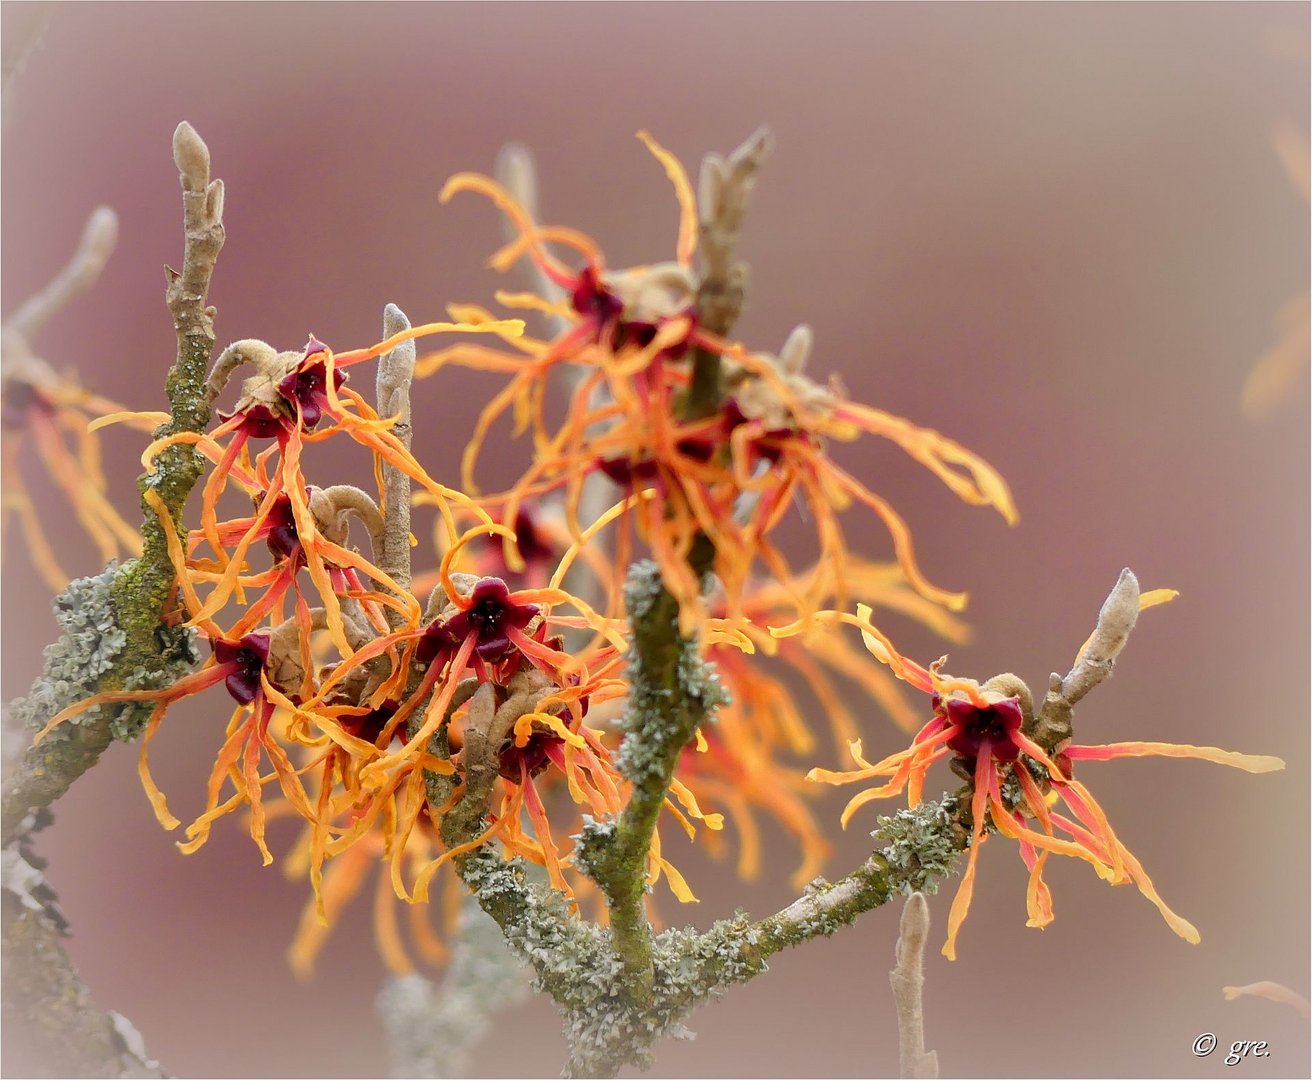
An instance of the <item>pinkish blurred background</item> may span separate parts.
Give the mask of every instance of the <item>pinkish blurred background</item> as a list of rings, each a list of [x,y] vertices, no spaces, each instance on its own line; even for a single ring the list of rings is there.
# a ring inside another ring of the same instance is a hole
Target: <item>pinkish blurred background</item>
[[[372,5],[62,4],[4,105],[3,296],[10,310],[61,266],[97,202],[121,214],[121,241],[102,282],[36,339],[40,353],[109,397],[157,409],[174,344],[160,268],[181,258],[180,202],[169,137],[181,118],[199,129],[227,186],[227,241],[212,288],[220,342],[254,335],[293,348],[311,331],[339,349],[372,343],[389,300],[421,322],[507,283],[482,267],[501,236],[493,210],[472,197],[438,207],[440,182],[457,169],[490,169],[499,145],[518,138],[538,155],[544,215],[595,235],[615,266],[670,257],[677,215],[666,178],[632,135],[645,126],[690,165],[769,123],[778,141],[754,195],[743,252],[752,264],[751,303],[738,332],[758,348],[777,348],[798,320],[816,329],[815,373],[839,372],[853,396],[944,431],[992,461],[1012,483],[1023,517],[1017,529],[963,504],[891,447],[868,440],[834,450],[908,517],[930,577],[972,591],[973,643],[953,651],[951,670],[982,677],[1010,668],[1036,685],[1070,660],[1122,565],[1182,598],[1145,616],[1114,678],[1080,709],[1081,740],[1161,739],[1283,755],[1291,768],[1262,778],[1199,763],[1152,760],[1090,765],[1083,774],[1168,901],[1202,930],[1200,947],[1180,942],[1134,889],[1107,889],[1082,864],[1050,866],[1058,919],[1045,933],[1025,929],[1024,869],[1005,843],[986,851],[957,963],[937,956],[955,879],[930,903],[936,923],[926,979],[927,1038],[947,1076],[1219,1076],[1223,1053],[1196,1060],[1193,1038],[1267,1039],[1272,1054],[1232,1070],[1250,1077],[1308,1075],[1308,1025],[1291,1010],[1262,1000],[1222,1001],[1221,986],[1271,979],[1308,994],[1309,469],[1307,383],[1263,423],[1243,420],[1237,406],[1246,371],[1274,341],[1279,307],[1308,286],[1308,212],[1271,147],[1273,124],[1308,130],[1308,7],[1295,4],[1045,5]],[[200,854],[183,858],[155,823],[135,775],[136,748],[118,746],[65,797],[39,845],[75,933],[68,945],[100,1004],[127,1014],[175,1076],[375,1076],[387,1070],[373,999],[382,975],[363,902],[327,945],[314,982],[298,984],[282,957],[304,898],[229,819]],[[692,1017],[698,1040],[661,1047],[655,1072],[673,1076],[881,1075],[897,1071],[896,1031],[887,981],[898,912],[889,906],[836,938],[778,958],[769,974]],[[20,543],[4,553],[4,697],[25,690],[55,623]],[[787,902],[796,849],[772,831],[769,878],[747,886],[690,851],[677,857],[703,903],[666,916],[706,924],[740,906],[762,915]],[[198,811],[224,710],[177,710],[151,753],[157,778],[180,814]],[[544,997],[505,1015],[475,1065],[484,1075],[555,1075],[564,1053],[554,1007]],[[417,451],[438,476],[451,469],[491,381],[451,373],[417,395]],[[83,574],[100,569],[56,497],[42,507],[62,559]],[[141,440],[114,430],[105,439],[121,507],[130,508]],[[874,814],[855,822],[830,870],[839,873],[863,855]],[[853,511],[847,525],[865,555],[887,554],[883,531]],[[911,624],[888,624],[906,651],[932,659],[942,647]],[[487,458],[489,482],[506,479],[523,456],[519,445]],[[893,729],[872,716],[866,747],[894,747]],[[13,2],[2,10],[6,35],[33,13]],[[823,808],[835,825],[842,793]]]

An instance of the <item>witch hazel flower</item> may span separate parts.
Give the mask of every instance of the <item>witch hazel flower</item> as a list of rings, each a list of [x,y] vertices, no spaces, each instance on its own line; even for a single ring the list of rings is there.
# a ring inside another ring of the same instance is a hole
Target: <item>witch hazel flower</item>
[[[196,553],[208,538],[202,530],[193,530],[188,539],[188,560],[178,571],[197,585],[204,583],[215,585],[201,609],[205,616],[222,608],[231,598],[240,598],[244,605],[241,617],[229,632],[238,637],[259,625],[267,616],[280,623],[285,598],[289,593],[304,602],[299,572],[315,562],[325,570],[322,578],[313,576],[319,601],[336,621],[353,616],[379,634],[390,630],[383,611],[391,607],[408,626],[419,623],[419,604],[381,569],[347,544],[351,521],[363,523],[375,553],[382,551],[383,515],[374,500],[364,491],[351,485],[335,485],[328,488],[307,487],[303,495],[315,529],[303,535],[292,498],[284,490],[270,499],[255,495],[255,514],[219,524],[215,530],[219,546],[214,559],[197,559]],[[269,570],[241,572],[254,546],[262,542],[275,560]],[[353,636],[342,626],[348,640]],[[256,598],[245,595],[257,590]],[[321,588],[325,576],[328,589]]]
[[[833,460],[824,447],[827,440],[851,441],[866,433],[890,440],[939,477],[965,503],[994,508],[1009,525],[1018,522],[1018,514],[1007,483],[987,462],[942,434],[880,410],[844,398],[836,379],[823,386],[804,374],[814,345],[810,327],[801,324],[789,335],[778,355],[751,352],[741,345],[725,343],[726,397],[719,414],[734,482],[724,494],[747,493],[719,511],[732,513],[740,528],[746,550],[759,554],[781,582],[793,578],[779,552],[766,539],[791,501],[801,501],[814,521],[823,563],[830,564],[840,603],[846,603],[846,566],[851,557],[838,514],[856,501],[874,511],[892,537],[897,562],[907,582],[921,595],[956,612],[964,607],[967,595],[940,588],[929,581],[917,563],[909,526],[891,505]],[[812,589],[800,607],[813,611],[822,597]]]
[[[1285,768],[1281,758],[1239,753],[1208,746],[1140,741],[1095,745],[1075,744],[1071,726],[1072,705],[1108,673],[1140,610],[1174,598],[1171,589],[1140,594],[1137,582],[1127,570],[1103,609],[1098,628],[1078,654],[1075,666],[1064,680],[1056,676],[1042,708],[1036,712],[1028,686],[1014,675],[999,675],[983,683],[941,674],[942,659],[927,669],[896,653],[887,639],[869,623],[870,608],[859,604],[856,617],[838,612],[821,613],[817,620],[858,625],[869,652],[913,686],[929,695],[934,716],[914,735],[910,746],[872,763],[865,756],[859,739],[849,749],[857,770],[812,769],[809,780],[838,785],[882,780],[853,797],[842,814],[843,826],[870,801],[906,794],[910,808],[920,804],[930,769],[945,758],[967,785],[957,797],[958,816],[970,839],[967,865],[949,915],[944,955],[955,960],[957,936],[969,910],[980,849],[995,835],[1014,840],[1030,875],[1027,891],[1028,926],[1042,928],[1053,919],[1052,897],[1042,872],[1052,853],[1088,862],[1099,878],[1113,885],[1133,884],[1157,908],[1173,931],[1192,944],[1201,940],[1197,929],[1165,904],[1140,862],[1118,838],[1103,807],[1075,773],[1080,762],[1147,756],[1194,758],[1261,774]],[[805,631],[804,621],[772,632],[784,637]]]
[[[260,491],[266,502],[286,493],[302,534],[315,532],[300,461],[307,444],[343,434],[372,451],[377,463],[392,466],[432,494],[449,520],[449,504],[474,505],[466,496],[433,480],[390,429],[396,418],[378,416],[371,406],[348,386],[346,368],[380,356],[404,341],[439,332],[498,333],[512,338],[522,331],[522,321],[508,320],[481,327],[456,323],[433,323],[407,329],[374,346],[337,355],[311,334],[303,350],[281,351],[258,339],[245,339],[228,346],[216,360],[207,382],[207,397],[212,402],[221,395],[236,370],[246,365],[255,372],[244,380],[235,408],[219,414],[221,422],[210,434],[183,432],[154,441],[142,457],[149,470],[162,450],[176,444],[192,444],[215,465],[203,488],[201,530],[218,551],[217,502],[222,492],[233,479],[248,491]],[[328,572],[311,549],[308,568],[322,592],[327,589]],[[266,438],[274,441],[252,464],[247,444]],[[346,640],[339,625],[330,628],[340,649]],[[278,460],[271,474],[267,471],[274,454]],[[209,606],[205,614],[213,615],[218,607]],[[229,570],[229,583],[237,571]]]
[[[238,639],[223,637],[211,624],[208,628],[212,654],[202,669],[158,690],[105,691],[58,712],[35,738],[38,743],[55,728],[100,703],[151,702],[155,704],[143,735],[138,772],[158,822],[171,831],[182,823],[169,810],[166,799],[149,772],[148,750],[170,706],[222,684],[235,705],[208,781],[205,810],[186,828],[187,841],[178,845],[184,853],[194,852],[207,841],[214,821],[246,804],[250,806],[249,832],[267,864],[273,860],[265,841],[265,817],[262,792],[267,779],[276,779],[285,797],[308,822],[317,820],[299,773],[281,742],[274,718],[277,710],[297,707],[274,680],[284,677],[285,663],[298,673],[295,654],[278,630],[253,632]],[[373,755],[373,747],[345,733],[333,719],[302,713],[316,721],[320,730],[335,741],[346,742],[356,754]],[[272,777],[261,776],[261,763],[266,758],[273,769]],[[224,799],[223,788],[230,782],[235,792]],[[289,681],[299,688],[298,676]]]

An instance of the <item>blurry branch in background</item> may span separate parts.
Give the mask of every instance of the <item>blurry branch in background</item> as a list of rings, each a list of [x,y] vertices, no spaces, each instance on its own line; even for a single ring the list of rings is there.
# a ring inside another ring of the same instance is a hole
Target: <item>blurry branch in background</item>
[[[740,315],[744,303],[747,272],[745,264],[734,259],[748,199],[755,184],[756,173],[772,147],[772,138],[768,129],[762,126],[727,158],[714,153],[707,154],[703,160],[699,177],[697,203],[701,215],[699,251],[703,266],[698,293],[698,308],[705,325],[717,333],[725,333]]]
[[[1284,985],[1271,981],[1262,981],[1242,986],[1226,986],[1222,988],[1226,1001],[1232,1001],[1242,997],[1258,997],[1291,1007],[1306,1019],[1312,1019],[1312,1006],[1306,998]]]
[[[9,120],[7,112],[10,106],[12,83],[42,39],[56,6],[54,2],[39,2],[7,6],[6,32],[0,51],[0,95],[4,98],[5,120]]]
[[[510,952],[496,923],[484,914],[472,898],[466,899],[452,943],[452,957],[439,986],[418,973],[389,976],[375,1002],[386,1033],[392,1076],[436,1079],[469,1075],[472,1052],[492,1028],[495,1015],[526,997],[529,988],[523,963]],[[411,480],[391,463],[383,463],[384,531],[379,566],[406,591],[411,584]],[[380,357],[376,388],[378,414],[397,420],[390,430],[409,451],[412,445],[411,392],[417,347],[411,339]],[[383,333],[384,340],[411,328],[410,319],[394,304],[385,306]],[[394,630],[405,621],[401,612],[387,607],[386,615]]]
[[[32,1074],[79,1076],[159,1076],[158,1066],[147,1058],[139,1036],[123,1016],[97,1011],[60,941],[66,929],[25,839],[49,821],[48,806],[100,757],[113,738],[132,739],[145,721],[138,706],[89,710],[78,723],[64,725],[59,736],[27,749],[5,773],[3,800],[4,869],[5,1019],[26,1036]],[[167,685],[195,663],[190,631],[160,625],[175,580],[164,528],[144,499],[144,554],[120,568],[109,567],[97,577],[75,580],[55,602],[64,634],[45,654],[43,670],[26,698],[12,703],[8,711],[30,728],[39,729],[59,710],[102,691]],[[211,275],[224,239],[222,181],[210,180],[208,148],[185,121],[175,131],[172,150],[183,190],[185,243],[182,272],[168,271],[167,301],[177,333],[176,361],[166,380],[172,415],[158,433],[203,432],[210,417],[205,378],[214,343],[213,309],[206,304]],[[80,250],[68,269],[17,313],[18,328],[35,329],[98,272],[113,245],[113,217],[99,211],[88,225]],[[200,455],[179,445],[160,455],[155,471],[140,478],[140,489],[160,499],[176,521],[201,469]]]
[[[2,878],[4,980],[3,1022],[7,1030],[6,1064],[8,1075],[88,1077],[160,1077],[167,1075],[147,1055],[140,1036],[122,1014],[98,1010],[60,940],[68,929],[40,872],[41,861],[22,844],[4,849]]]
[[[525,1001],[530,991],[525,964],[510,951],[497,924],[481,910],[473,897],[466,897],[452,945],[452,957],[439,986],[418,973],[390,976],[377,998],[377,1009],[386,1030],[392,1077],[438,1080],[471,1075],[473,1049],[491,1032],[498,1014]]]
[[[923,893],[916,891],[907,898],[900,921],[900,931],[895,951],[896,964],[889,976],[897,1012],[900,1052],[899,1056],[900,1076],[906,1080],[935,1080],[939,1075],[937,1052],[925,1050],[923,1003],[923,954],[930,923],[928,906]]]
[[[522,206],[533,221],[540,223],[539,196],[536,167],[531,152],[523,144],[511,142],[501,148],[495,164],[495,175],[498,180]],[[532,290],[551,303],[562,303],[569,299],[561,288],[549,278],[532,258],[525,256],[520,263],[523,272],[529,279]],[[565,320],[546,315],[548,336],[555,337],[567,330],[569,325]],[[506,242],[511,242],[519,236],[508,223],[505,227]]]
[[[16,334],[27,340],[72,299],[91,285],[99,278],[116,245],[118,234],[118,219],[114,211],[105,205],[96,209],[87,220],[78,247],[69,262],[49,284],[20,307],[17,313],[4,321],[6,335]]]
[[[21,525],[28,558],[52,592],[61,592],[71,580],[59,563],[42,526],[21,469],[23,445],[31,444],[44,474],[39,482],[60,488],[86,533],[98,544],[102,566],[122,552],[140,554],[140,538],[109,504],[96,436],[92,434],[91,415],[118,407],[80,388],[75,373],[58,373],[36,350],[31,341],[42,327],[99,278],[118,241],[118,219],[113,209],[101,205],[87,218],[76,252],[50,283],[4,320],[0,335],[0,398],[5,434],[0,483],[3,487],[2,533],[14,517]]]

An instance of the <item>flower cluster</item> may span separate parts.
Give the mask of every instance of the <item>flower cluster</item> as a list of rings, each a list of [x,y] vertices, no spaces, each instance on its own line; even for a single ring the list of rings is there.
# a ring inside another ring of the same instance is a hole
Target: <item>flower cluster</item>
[[[811,770],[810,780],[837,785],[874,780],[884,781],[853,796],[841,816],[844,827],[859,809],[874,800],[906,794],[911,808],[920,804],[930,767],[945,757],[968,785],[959,798],[969,832],[969,854],[965,872],[950,912],[944,955],[955,960],[956,938],[970,906],[979,851],[992,834],[1015,840],[1030,875],[1027,891],[1028,926],[1042,928],[1053,920],[1052,897],[1042,875],[1049,854],[1065,855],[1090,863],[1098,877],[1114,885],[1134,883],[1178,935],[1194,944],[1200,939],[1196,928],[1165,905],[1141,864],[1117,837],[1101,804],[1074,774],[1075,762],[1146,756],[1195,758],[1259,773],[1282,769],[1285,763],[1276,757],[1242,754],[1213,747],[1141,741],[1082,746],[1063,736],[1052,746],[1041,746],[1031,694],[1015,675],[1001,675],[982,683],[941,674],[942,659],[927,669],[897,654],[868,621],[870,610],[860,606],[856,617],[824,612],[825,621],[849,622],[860,627],[868,650],[913,686],[930,695],[933,715],[915,734],[910,746],[872,763],[864,757],[861,740],[853,740],[849,751],[858,768],[852,771]],[[1157,590],[1138,598],[1142,608],[1173,598],[1172,590]],[[802,629],[799,624],[775,632],[788,635]]]
[[[1053,912],[1042,869],[1052,853],[1080,858],[1111,883],[1134,882],[1183,937],[1198,933],[1167,908],[1074,769],[1076,762],[1134,755],[1194,756],[1259,772],[1279,767],[1278,760],[1155,742],[1081,746],[1040,731],[1027,688],[1011,675],[979,684],[906,659],[871,621],[873,607],[902,614],[959,643],[964,594],[934,586],[918,566],[908,524],[881,496],[830,458],[829,445],[873,434],[896,444],[964,501],[1018,519],[1008,486],[991,466],[946,436],[846,397],[837,382],[808,378],[812,332],[799,326],[776,356],[729,339],[723,234],[735,229],[747,180],[722,161],[705,171],[699,199],[676,159],[642,133],[673,184],[681,211],[674,260],[616,271],[577,229],[538,225],[504,186],[474,173],[455,176],[441,198],[472,190],[493,199],[515,230],[491,263],[503,271],[526,256],[548,283],[549,295],[498,293],[504,306],[552,316],[564,329],[540,339],[476,306],[451,306],[452,320],[403,329],[370,348],[337,353],[314,337],[290,352],[250,338],[230,345],[215,361],[206,394],[215,403],[239,367],[250,370],[235,403],[207,433],[183,432],[154,439],[142,459],[154,471],[169,446],[190,445],[208,462],[195,529],[182,530],[150,482],[144,498],[159,516],[176,580],[176,605],[165,621],[196,628],[211,652],[199,669],[160,690],[109,689],[57,713],[40,735],[98,705],[150,703],[139,774],[161,824],[181,827],[151,775],[147,751],[172,705],[222,685],[233,705],[198,814],[185,828],[184,853],[199,850],[223,816],[248,809],[250,837],[269,863],[268,822],[290,816],[304,823],[286,866],[314,891],[290,955],[298,971],[308,972],[333,922],[377,867],[374,910],[379,945],[391,970],[410,971],[395,902],[412,903],[410,935],[421,958],[440,962],[445,947],[422,906],[440,892],[450,915],[459,875],[493,851],[536,864],[567,905],[618,894],[598,849],[639,805],[646,855],[632,860],[635,904],[662,879],[681,902],[695,894],[663,851],[657,818],[722,851],[725,818],[736,828],[739,873],[752,878],[762,864],[758,815],[774,818],[797,842],[799,886],[820,871],[830,846],[812,808],[814,784],[880,781],[849,802],[842,824],[870,800],[904,794],[917,806],[934,763],[947,757],[968,785],[955,804],[969,860],[949,921],[949,957],[970,902],[979,849],[994,834],[1014,839],[1029,870],[1030,925],[1045,926]],[[409,449],[409,376],[435,376],[454,365],[505,374],[509,381],[478,414],[456,487],[435,480]],[[713,662],[721,685],[646,759],[662,786],[646,791],[619,737],[642,739],[629,709],[624,653],[645,629],[670,645],[672,671],[634,701],[689,691],[684,662]],[[532,439],[532,459],[508,490],[480,496],[474,482],[480,454],[506,416]],[[42,443],[82,405],[142,427],[160,419],[97,400],[7,394]],[[312,481],[314,446],[335,437],[368,453],[378,490]],[[625,621],[619,584],[641,543],[659,566],[661,602]],[[910,747],[870,763],[851,687],[913,737]],[[892,536],[892,560],[878,563],[850,547],[839,514],[856,502],[868,507]],[[128,542],[104,509],[103,480],[84,440],[78,504],[88,526]],[[810,705],[825,712],[833,741],[850,748],[856,771],[800,770],[817,745]],[[814,564],[799,571],[774,540],[776,527],[793,510],[812,524]],[[413,573],[410,505],[435,507],[434,570]],[[351,368],[383,357],[377,408],[349,385]],[[464,340],[414,361],[414,340],[441,333],[490,335],[496,348]],[[571,376],[564,417],[549,422],[548,385]],[[869,664],[836,624],[853,624],[889,672]],[[930,696],[933,716],[924,726],[896,680]],[[386,393],[383,378],[402,354],[404,371]],[[223,502],[241,498],[242,513],[224,517]]]
[[[641,136],[672,178],[681,209],[676,261],[610,271],[598,246],[574,229],[536,225],[510,192],[486,177],[462,173],[448,182],[443,199],[468,190],[486,195],[506,214],[519,236],[493,256],[490,264],[503,270],[527,254],[564,298],[498,293],[502,304],[548,313],[569,327],[553,340],[512,339],[516,354],[463,343],[421,359],[417,371],[426,376],[453,364],[510,374],[510,381],[481,412],[464,459],[463,486],[473,492],[478,455],[501,415],[512,411],[517,431],[533,430],[534,462],[511,488],[482,502],[513,521],[526,500],[561,490],[572,535],[584,535],[578,507],[588,478],[603,475],[625,493],[617,558],[629,556],[633,530],[647,543],[681,609],[681,629],[688,636],[705,616],[699,570],[689,558],[703,537],[711,542],[729,616],[741,617],[744,591],[757,562],[780,583],[795,584],[797,576],[769,536],[794,504],[803,505],[814,523],[821,559],[835,567],[834,580],[845,591],[848,548],[836,514],[856,501],[870,508],[889,529],[899,564],[912,587],[937,602],[959,610],[966,596],[933,586],[917,566],[909,528],[893,507],[827,456],[825,444],[871,434],[890,439],[931,470],[967,503],[994,507],[1010,523],[1018,517],[1007,486],[994,469],[950,439],[900,418],[844,399],[837,386],[813,383],[803,372],[811,350],[811,331],[799,327],[777,357],[727,340],[703,323],[699,313],[700,276],[694,265],[699,228],[708,228],[712,207],[698,207],[681,165],[645,134]],[[546,421],[546,380],[563,365],[577,372],[566,415],[555,428]],[[824,599],[814,591],[795,590],[794,603],[806,613]],[[488,311],[462,306],[451,311],[472,323],[492,322]],[[569,248],[583,265],[574,271],[550,251],[550,243]]]
[[[553,768],[595,812],[614,812],[620,799],[607,749],[582,721],[591,701],[603,701],[623,684],[611,677],[623,639],[619,631],[560,589],[511,590],[498,578],[451,574],[446,563],[427,607],[348,540],[351,523],[363,524],[376,560],[383,543],[386,516],[373,497],[357,487],[307,485],[301,459],[307,445],[341,433],[370,448],[377,468],[401,471],[441,504],[455,532],[449,501],[488,523],[450,545],[452,559],[473,538],[508,532],[461,495],[433,481],[360,397],[350,395],[333,352],[312,338],[304,351],[281,354],[260,342],[238,342],[218,359],[211,381],[217,393],[238,363],[256,367],[236,406],[210,435],[177,435],[151,443],[144,456],[149,467],[169,444],[192,443],[214,463],[203,490],[200,527],[180,537],[157,494],[148,486],[146,498],[160,516],[173,560],[182,618],[208,639],[211,654],[199,671],[160,691],[107,690],[55,715],[42,734],[99,704],[153,702],[140,759],[141,777],[159,820],[170,830],[180,825],[149,773],[149,747],[170,706],[222,683],[235,706],[209,778],[205,807],[186,829],[185,852],[204,845],[217,818],[248,805],[251,835],[267,863],[265,786],[275,779],[282,798],[275,812],[291,809],[309,823],[308,859],[321,913],[323,863],[366,837],[380,836],[402,896],[400,865],[425,807],[424,777],[469,772],[461,748],[477,706],[494,699],[498,718],[517,708],[510,728],[494,738],[496,773],[508,788],[490,831],[552,868],[558,859],[532,777]],[[586,654],[563,654],[557,631],[590,626],[610,640]],[[253,509],[247,516],[219,520],[218,501],[229,487],[244,491]],[[357,363],[396,346],[398,336],[372,349],[344,355],[343,364]],[[448,851],[433,855],[414,890],[419,896]],[[430,752],[429,741],[440,729],[447,743],[445,757]],[[583,612],[576,617],[555,614],[551,606],[572,603]],[[538,840],[519,827],[521,809],[538,833]],[[430,826],[419,826],[429,844],[442,844]],[[268,556],[267,568],[254,565],[261,550]],[[251,442],[271,440],[252,457]]]

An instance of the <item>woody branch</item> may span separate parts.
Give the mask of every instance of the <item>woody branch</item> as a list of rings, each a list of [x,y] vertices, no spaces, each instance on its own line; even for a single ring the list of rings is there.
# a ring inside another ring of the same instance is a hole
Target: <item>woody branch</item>
[[[122,1016],[98,1010],[62,946],[64,928],[50,902],[27,903],[23,898],[46,889],[21,841],[27,831],[40,826],[45,809],[97,760],[113,738],[133,738],[141,728],[123,717],[135,710],[100,708],[22,755],[4,779],[3,840],[7,846],[4,909],[6,964],[5,1018],[32,1036],[35,1051],[44,1064],[68,1075],[159,1076],[158,1066],[147,1058],[134,1029]],[[115,571],[112,566],[96,578],[77,580],[55,602],[65,634],[47,651],[43,671],[26,698],[12,703],[8,711],[34,730],[63,708],[103,690],[168,684],[193,663],[189,631],[161,626],[174,578],[163,525],[144,501],[143,556]],[[183,121],[173,135],[173,153],[183,191],[185,247],[182,272],[168,270],[167,304],[173,317],[177,340],[176,360],[165,382],[172,413],[157,435],[203,431],[210,417],[205,375],[214,344],[213,309],[206,304],[211,276],[224,239],[222,181],[210,179],[209,150],[194,129]],[[112,220],[101,213],[89,222],[79,256],[54,283],[19,312],[20,327],[34,328],[97,273],[112,243]],[[140,490],[154,489],[176,521],[204,465],[198,453],[177,445],[162,454],[156,471],[140,479]],[[15,872],[30,883],[35,873],[36,887],[14,888]]]

